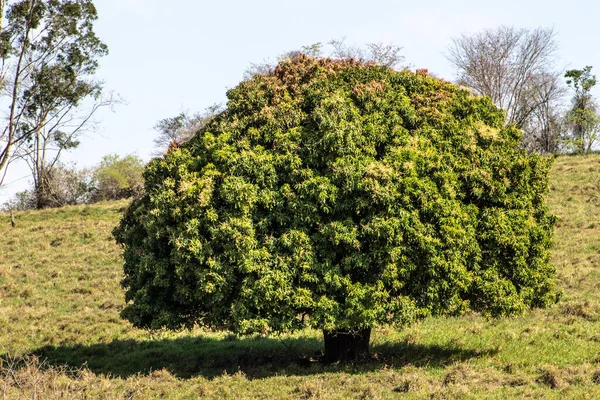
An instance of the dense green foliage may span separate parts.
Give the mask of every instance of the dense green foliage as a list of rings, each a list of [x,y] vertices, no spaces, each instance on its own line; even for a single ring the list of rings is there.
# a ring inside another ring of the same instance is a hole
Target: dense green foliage
[[[144,163],[142,159],[135,155],[120,156],[116,154],[110,154],[105,156],[93,172],[95,186],[92,195],[92,202],[106,200],[116,200],[126,198],[139,196],[143,191],[143,175]]]
[[[504,125],[504,115],[489,100],[423,73],[397,72],[388,68],[346,60],[313,59],[302,55],[281,62],[269,75],[256,76],[229,91],[227,108],[189,141],[150,163],[145,172],[145,195],[130,206],[114,235],[124,247],[127,306],[121,314],[137,326],[154,328],[202,325],[227,327],[238,333],[291,331],[306,325],[327,330],[350,330],[388,323],[403,324],[430,315],[456,315],[472,309],[496,316],[520,313],[528,306],[541,307],[557,300],[548,250],[554,221],[545,204],[550,160],[518,150],[520,131]]]

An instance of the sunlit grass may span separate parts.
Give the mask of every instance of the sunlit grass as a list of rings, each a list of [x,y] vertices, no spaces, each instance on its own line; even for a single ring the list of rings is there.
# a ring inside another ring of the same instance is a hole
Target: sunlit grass
[[[492,320],[473,314],[458,318],[431,318],[401,330],[381,326],[374,333],[372,343],[373,361],[357,365],[323,365],[313,360],[322,348],[320,332],[307,330],[291,336],[239,338],[226,332],[210,332],[198,329],[188,332],[148,332],[136,329],[118,316],[125,302],[120,284],[123,260],[111,234],[128,202],[124,201],[16,214],[16,228],[11,228],[9,215],[0,213],[0,358],[0,392],[4,390],[9,398],[37,395],[71,398],[366,398],[541,398],[600,398],[600,155],[557,157],[552,171],[549,201],[552,212],[558,216],[553,259],[563,297],[559,303],[548,309],[531,311],[520,317]]]

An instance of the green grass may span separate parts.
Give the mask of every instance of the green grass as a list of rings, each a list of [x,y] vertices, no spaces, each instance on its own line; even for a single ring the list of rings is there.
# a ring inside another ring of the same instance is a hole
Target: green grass
[[[0,214],[0,356],[0,392],[10,398],[44,397],[53,398],[180,398],[289,398],[478,398],[600,398],[600,155],[557,157],[552,173],[549,204],[558,218],[553,255],[559,285],[565,293],[559,303],[548,309],[531,311],[520,317],[492,320],[473,314],[458,318],[431,318],[399,331],[385,326],[375,330],[372,341],[374,360],[356,365],[322,365],[314,360],[321,350],[321,333],[309,330],[280,337],[237,337],[226,332],[211,332],[200,329],[178,332],[149,332],[138,330],[118,317],[125,301],[119,284],[123,267],[120,252],[110,233],[128,202],[101,203],[91,206],[16,213],[16,227],[12,230],[8,214]]]

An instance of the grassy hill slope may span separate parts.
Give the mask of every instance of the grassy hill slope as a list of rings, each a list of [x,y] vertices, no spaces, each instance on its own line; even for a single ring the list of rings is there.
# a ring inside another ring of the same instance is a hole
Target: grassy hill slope
[[[14,230],[7,214],[0,214],[0,391],[9,398],[25,397],[76,398],[366,398],[502,398],[525,397],[571,398],[600,398],[600,155],[557,158],[553,168],[549,201],[553,212],[558,216],[553,261],[564,296],[553,308],[532,311],[516,318],[489,320],[473,314],[458,318],[432,318],[399,331],[384,326],[375,330],[372,341],[377,360],[354,366],[323,366],[311,359],[322,348],[320,332],[307,330],[292,336],[239,338],[225,332],[210,332],[199,329],[189,332],[148,332],[136,329],[118,317],[124,302],[120,282],[122,271],[120,252],[110,233],[128,202],[101,203],[97,205],[18,213]]]

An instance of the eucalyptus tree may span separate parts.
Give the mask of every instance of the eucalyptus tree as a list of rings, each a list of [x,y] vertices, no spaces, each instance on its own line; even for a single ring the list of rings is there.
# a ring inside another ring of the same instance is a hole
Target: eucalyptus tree
[[[102,96],[102,83],[91,79],[98,66],[98,58],[107,54],[107,46],[98,39],[92,26],[97,17],[97,10],[91,0],[19,0],[2,3],[4,13],[0,34],[0,102],[6,109],[4,124],[0,129],[0,186],[10,164],[19,159],[27,160],[32,170],[40,207],[44,207],[52,169],[63,151],[75,147],[79,144],[78,138],[90,124],[93,115],[100,107],[113,104],[115,100]]]
[[[600,116],[598,113],[598,105],[596,100],[590,91],[597,84],[596,76],[591,73],[592,66],[587,66],[580,70],[575,69],[567,71],[565,74],[567,85],[573,90],[572,105],[567,114],[567,120],[571,129],[571,135],[570,140],[575,151],[580,152],[590,152],[598,138],[598,132],[600,128]]]

